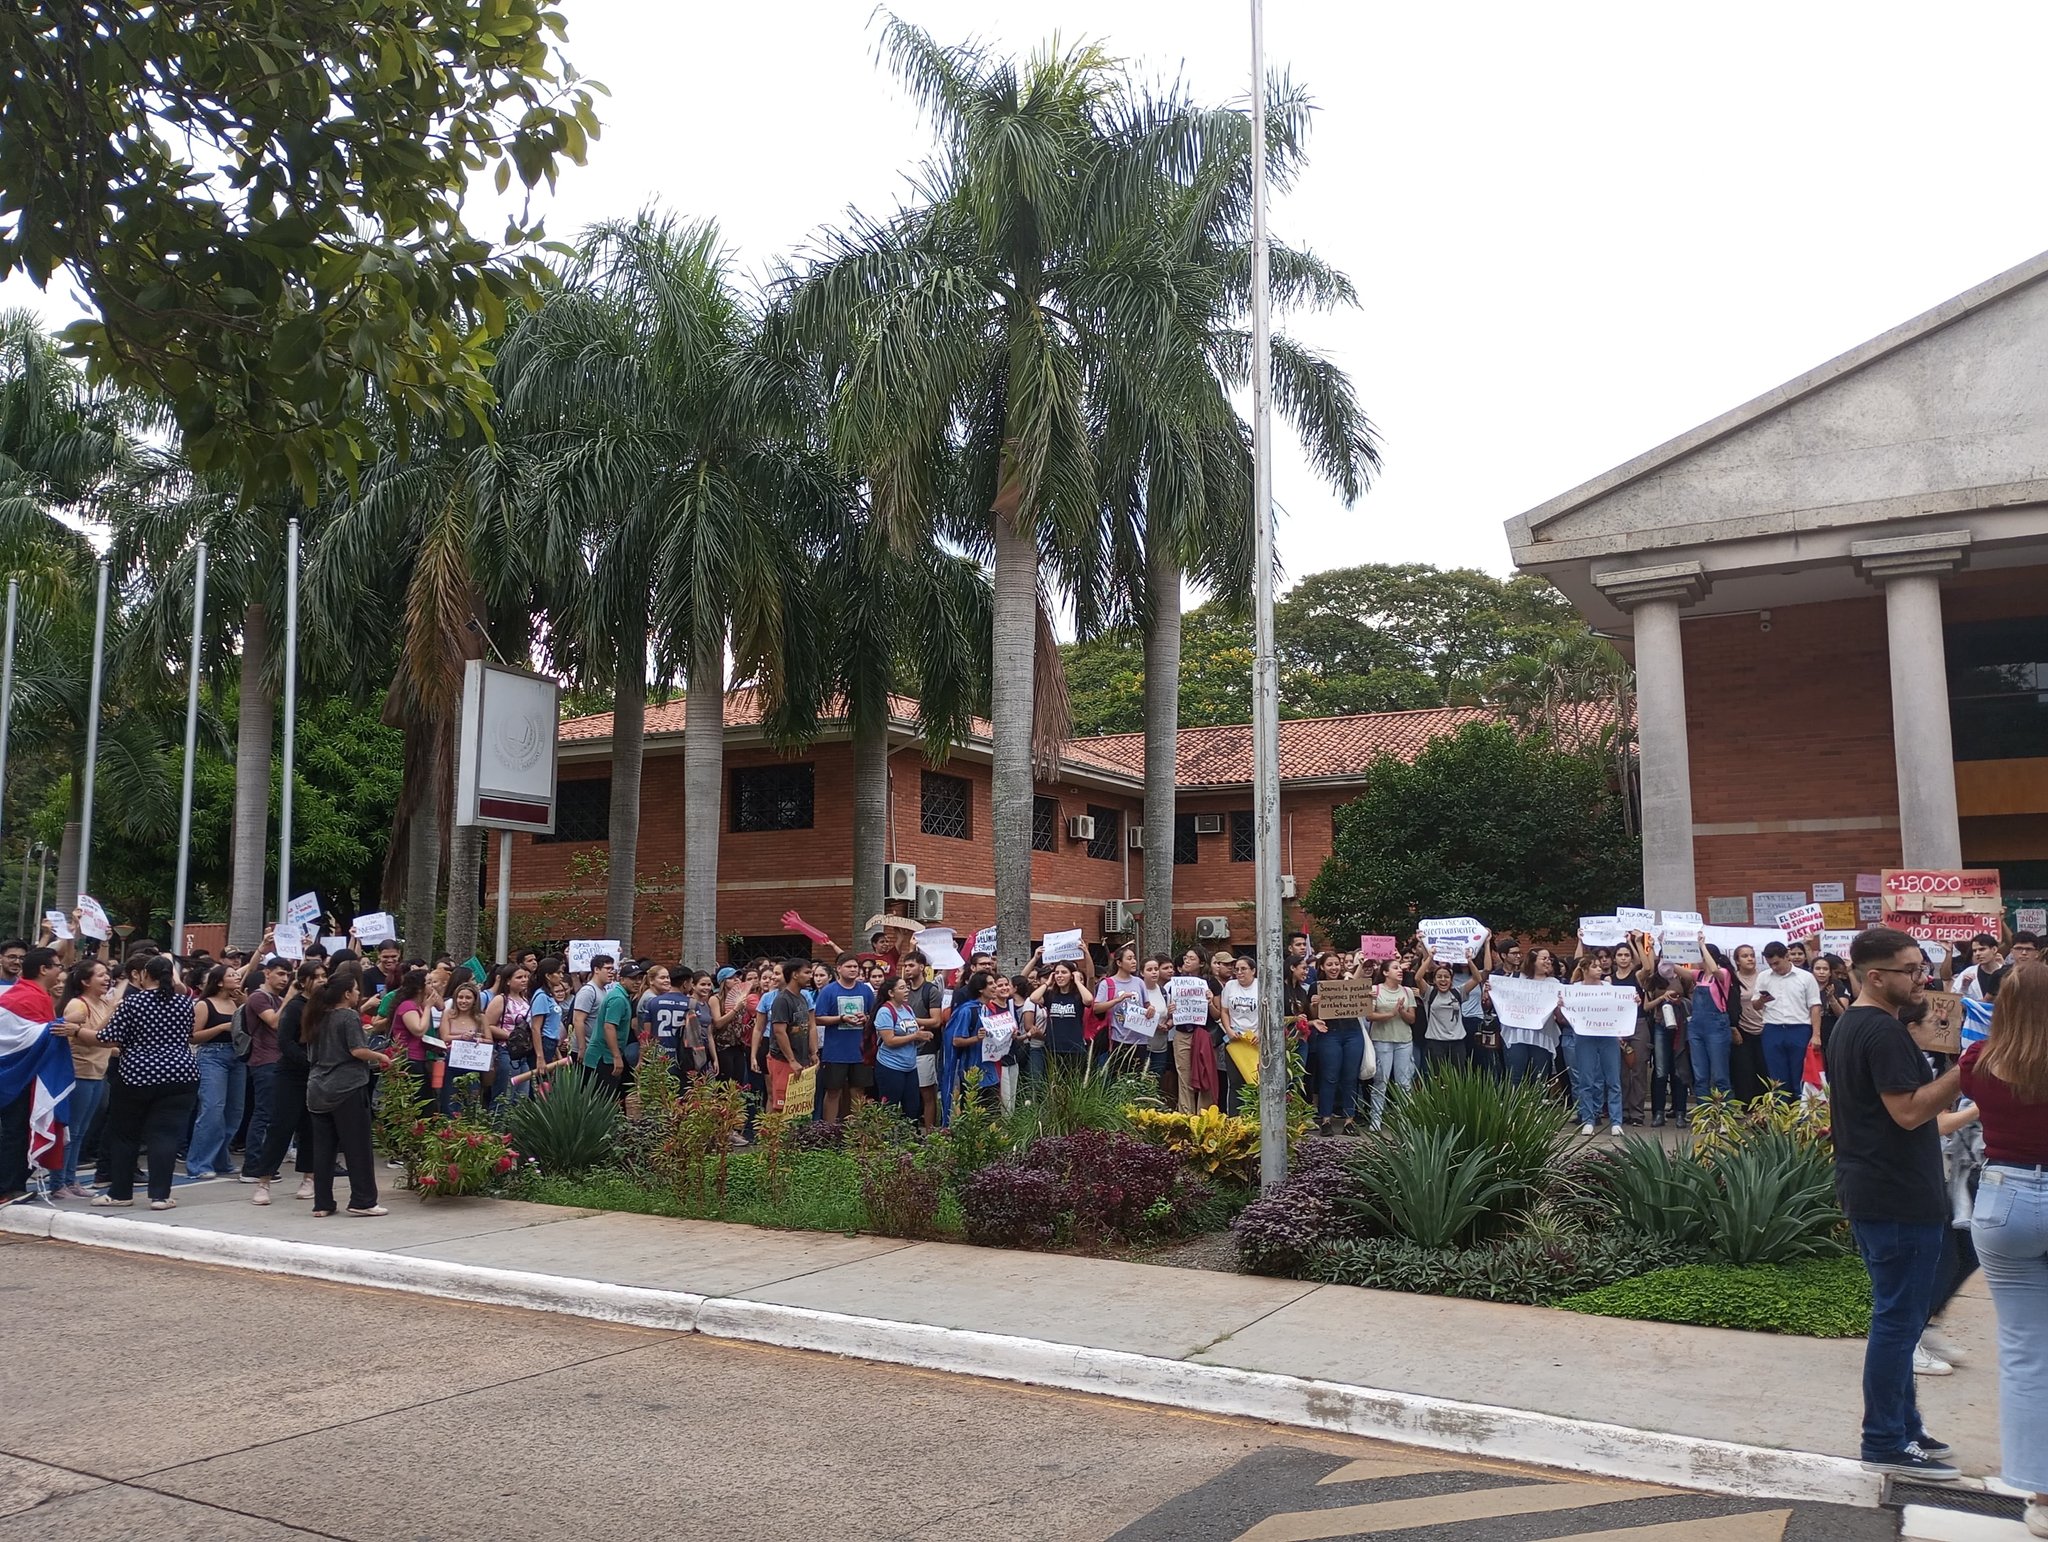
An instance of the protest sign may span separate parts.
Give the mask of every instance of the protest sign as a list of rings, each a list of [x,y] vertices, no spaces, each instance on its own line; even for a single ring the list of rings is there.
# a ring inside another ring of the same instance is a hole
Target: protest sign
[[[2040,907],[2023,907],[2015,909],[2013,916],[2015,930],[2031,931],[2038,936],[2048,931],[2048,908]]]
[[[1574,984],[1562,986],[1564,1012],[1576,1032],[1582,1036],[1601,1037],[1629,1037],[1633,1035],[1636,1021],[1637,993],[1634,989],[1601,985]]]
[[[349,948],[349,939],[345,936],[336,936],[322,935],[319,940],[319,946],[324,953],[330,956],[337,954]]]
[[[494,1046],[488,1040],[455,1040],[448,1045],[448,1064],[452,1071],[489,1071],[494,1063]]]
[[[1544,980],[1507,976],[1489,979],[1488,990],[1496,1015],[1503,1026],[1516,1029],[1535,1030],[1545,1027],[1562,998],[1563,986],[1557,979]]]
[[[304,935],[302,928],[288,921],[281,921],[274,926],[272,940],[272,954],[279,958],[294,961],[303,960],[305,956]]]
[[[1837,902],[1845,899],[1844,883],[1838,882],[1816,882],[1811,887],[1811,898],[1814,903]]]
[[[1697,965],[1704,962],[1703,941],[1703,927],[1683,927],[1666,924],[1662,938],[1660,953],[1664,962],[1679,965]]]
[[[1824,930],[1820,935],[1820,951],[1824,954],[1832,954],[1846,962],[1857,931],[1853,930]]]
[[[1856,902],[1848,900],[1839,901],[1819,902],[1827,928],[1836,930],[1857,928],[1857,911]]]
[[[374,948],[384,942],[397,940],[398,932],[394,918],[388,912],[378,911],[358,915],[352,924],[352,929],[358,942],[366,949]]]
[[[1081,940],[1081,928],[1047,933],[1043,941],[1042,962],[1048,965],[1056,962],[1080,960],[1084,952]]]
[[[1486,925],[1472,917],[1422,919],[1418,928],[1434,959],[1461,964],[1469,959],[1474,951],[1489,935]]]
[[[586,974],[592,971],[594,959],[599,956],[609,956],[616,964],[620,953],[620,943],[615,939],[577,939],[569,941],[566,953],[567,968],[571,974]]]
[[[1172,1021],[1177,1025],[1199,1025],[1207,1022],[1211,998],[1207,982],[1197,976],[1172,976],[1166,983],[1166,993],[1172,1008]]]
[[[1760,924],[1782,913],[1805,905],[1808,901],[1805,890],[1792,891],[1755,891],[1751,897],[1753,919]]]
[[[1856,918],[1859,926],[1878,924],[1881,920],[1883,902],[1881,897],[1869,896],[1859,896],[1856,902]]]
[[[1855,892],[1859,895],[1882,895],[1882,874],[1858,873],[1855,879]]]
[[[1703,931],[1703,941],[1717,947],[1732,967],[1736,948],[1747,945],[1754,948],[1758,955],[1760,964],[1762,951],[1770,942],[1788,942],[1783,930],[1773,927],[1729,927],[1709,925]]]
[[[959,951],[954,930],[944,927],[923,928],[912,935],[912,947],[923,953],[929,966],[934,970],[943,972],[964,968],[966,962]]]
[[[107,914],[97,899],[81,893],[75,900],[79,918],[79,930],[84,937],[103,941],[111,939],[113,933]]]
[[[1603,916],[1583,916],[1579,918],[1578,938],[1588,948],[1610,948],[1618,946],[1625,942],[1627,929],[1618,915]]]
[[[971,954],[994,956],[997,952],[998,935],[996,927],[992,925],[978,929],[973,938],[970,950]]]
[[[1362,1017],[1373,1001],[1378,988],[1369,980],[1359,979],[1321,981],[1316,991],[1316,1016],[1324,1021]]]
[[[1921,1047],[1934,1053],[1959,1056],[1962,1049],[1961,1038],[1966,1016],[1963,997],[1952,993],[1931,991],[1924,994],[1928,1013],[1913,1035]]]
[[[1699,912],[1665,910],[1660,913],[1664,927],[1699,928],[1706,922]]]
[[[2003,917],[2001,875],[1997,869],[1886,869],[1882,871],[1882,924],[1896,928],[1924,942],[1965,943],[1980,932],[1998,936]]]
[[[52,909],[45,912],[45,920],[54,941],[74,940],[74,934],[69,921],[61,910]]]
[[[1707,917],[1709,923],[1715,925],[1747,925],[1750,919],[1749,899],[1744,896],[1718,896],[1709,898]]]
[[[1396,937],[1383,935],[1361,935],[1358,950],[1360,958],[1368,960],[1390,960],[1399,957],[1399,947]]]
[[[309,892],[289,899],[285,912],[285,921],[301,929],[306,925],[318,921],[321,911],[320,903],[315,893]]]
[[[1648,908],[1632,907],[1616,907],[1615,916],[1629,932],[1645,932],[1650,930],[1656,925],[1656,911]]]
[[[1825,928],[1826,922],[1822,907],[1817,904],[1805,904],[1778,914],[1775,918],[1777,925],[1785,934],[1788,940],[1797,940],[1817,935]]]

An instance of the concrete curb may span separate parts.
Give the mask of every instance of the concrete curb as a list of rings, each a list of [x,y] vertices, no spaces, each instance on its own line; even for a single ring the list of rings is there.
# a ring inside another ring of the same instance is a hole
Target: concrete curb
[[[1882,1489],[1879,1478],[1848,1458],[1759,1447],[1584,1421],[1536,1412],[1020,1337],[854,1316],[730,1297],[715,1297],[122,1219],[16,1206],[0,1211],[0,1230],[32,1237],[482,1303],[509,1306],[1031,1384],[1386,1440],[1456,1455],[1488,1457],[1631,1481],[1664,1484],[1733,1496],[1875,1507]]]

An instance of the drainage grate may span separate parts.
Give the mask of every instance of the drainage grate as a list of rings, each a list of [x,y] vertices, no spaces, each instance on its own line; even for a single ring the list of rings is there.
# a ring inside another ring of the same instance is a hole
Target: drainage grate
[[[1881,1503],[1886,1507],[1901,1508],[1909,1504],[2019,1521],[2024,1518],[2024,1499],[1951,1483],[1931,1483],[1890,1475],[1886,1480]]]

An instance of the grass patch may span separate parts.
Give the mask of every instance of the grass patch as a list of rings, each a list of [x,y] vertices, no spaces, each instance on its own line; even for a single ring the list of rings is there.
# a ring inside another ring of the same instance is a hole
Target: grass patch
[[[1557,1301],[1562,1308],[1596,1315],[1826,1338],[1858,1337],[1868,1332],[1871,1306],[1870,1281],[1859,1258],[1847,1257],[1810,1260],[1788,1265],[1721,1266],[1696,1265],[1658,1270]]]
[[[780,1198],[770,1193],[763,1159],[755,1152],[736,1153],[729,1162],[727,1203],[720,1209],[715,1193],[708,1193],[701,1202],[686,1202],[686,1197],[672,1190],[647,1185],[617,1170],[600,1170],[575,1178],[545,1174],[535,1179],[528,1197],[539,1203],[685,1218],[717,1220],[780,1229],[850,1232],[872,1230],[861,1195],[859,1170],[853,1158],[835,1150],[795,1152],[784,1158]],[[957,1205],[949,1191],[942,1199],[936,1224],[941,1234],[956,1238],[961,1226]]]

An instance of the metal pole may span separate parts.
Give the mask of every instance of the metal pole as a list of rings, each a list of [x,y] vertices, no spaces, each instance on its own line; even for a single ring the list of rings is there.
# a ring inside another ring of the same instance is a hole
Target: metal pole
[[[299,519],[291,518],[287,530],[285,611],[286,615],[285,668],[283,694],[282,773],[280,797],[280,836],[278,897],[275,915],[280,921],[286,915],[291,895],[291,861],[293,822],[293,789],[295,742],[297,639],[298,619]]]
[[[49,851],[47,845],[39,844],[37,856],[37,894],[35,908],[35,913],[39,918],[43,911],[45,888],[47,876]]]
[[[89,709],[81,801],[82,811],[77,879],[77,890],[80,895],[88,895],[94,812],[94,788],[104,667],[104,651],[110,580],[110,562],[103,558],[98,565],[96,612],[89,698]]]
[[[0,815],[4,815],[5,770],[9,741],[14,670],[19,579],[9,578],[7,590],[4,647],[0,647]],[[22,900],[26,900],[26,860],[24,865]],[[18,930],[26,935],[26,920]]]
[[[1252,39],[1251,125],[1253,198],[1252,303],[1253,339],[1252,363],[1255,565],[1255,650],[1253,716],[1257,975],[1259,983],[1259,1111],[1262,1188],[1269,1193],[1284,1180],[1287,1170],[1288,1063],[1284,1011],[1284,963],[1280,875],[1278,702],[1274,607],[1274,538],[1271,475],[1269,272],[1263,0],[1250,0]]]
[[[496,961],[501,964],[510,963],[510,914],[512,894],[511,869],[513,842],[513,831],[503,829],[499,834],[497,884]]]
[[[171,940],[171,951],[176,954],[186,953],[183,937],[187,902],[197,734],[208,557],[207,544],[202,540],[196,544],[192,632],[181,790],[181,808]]]

